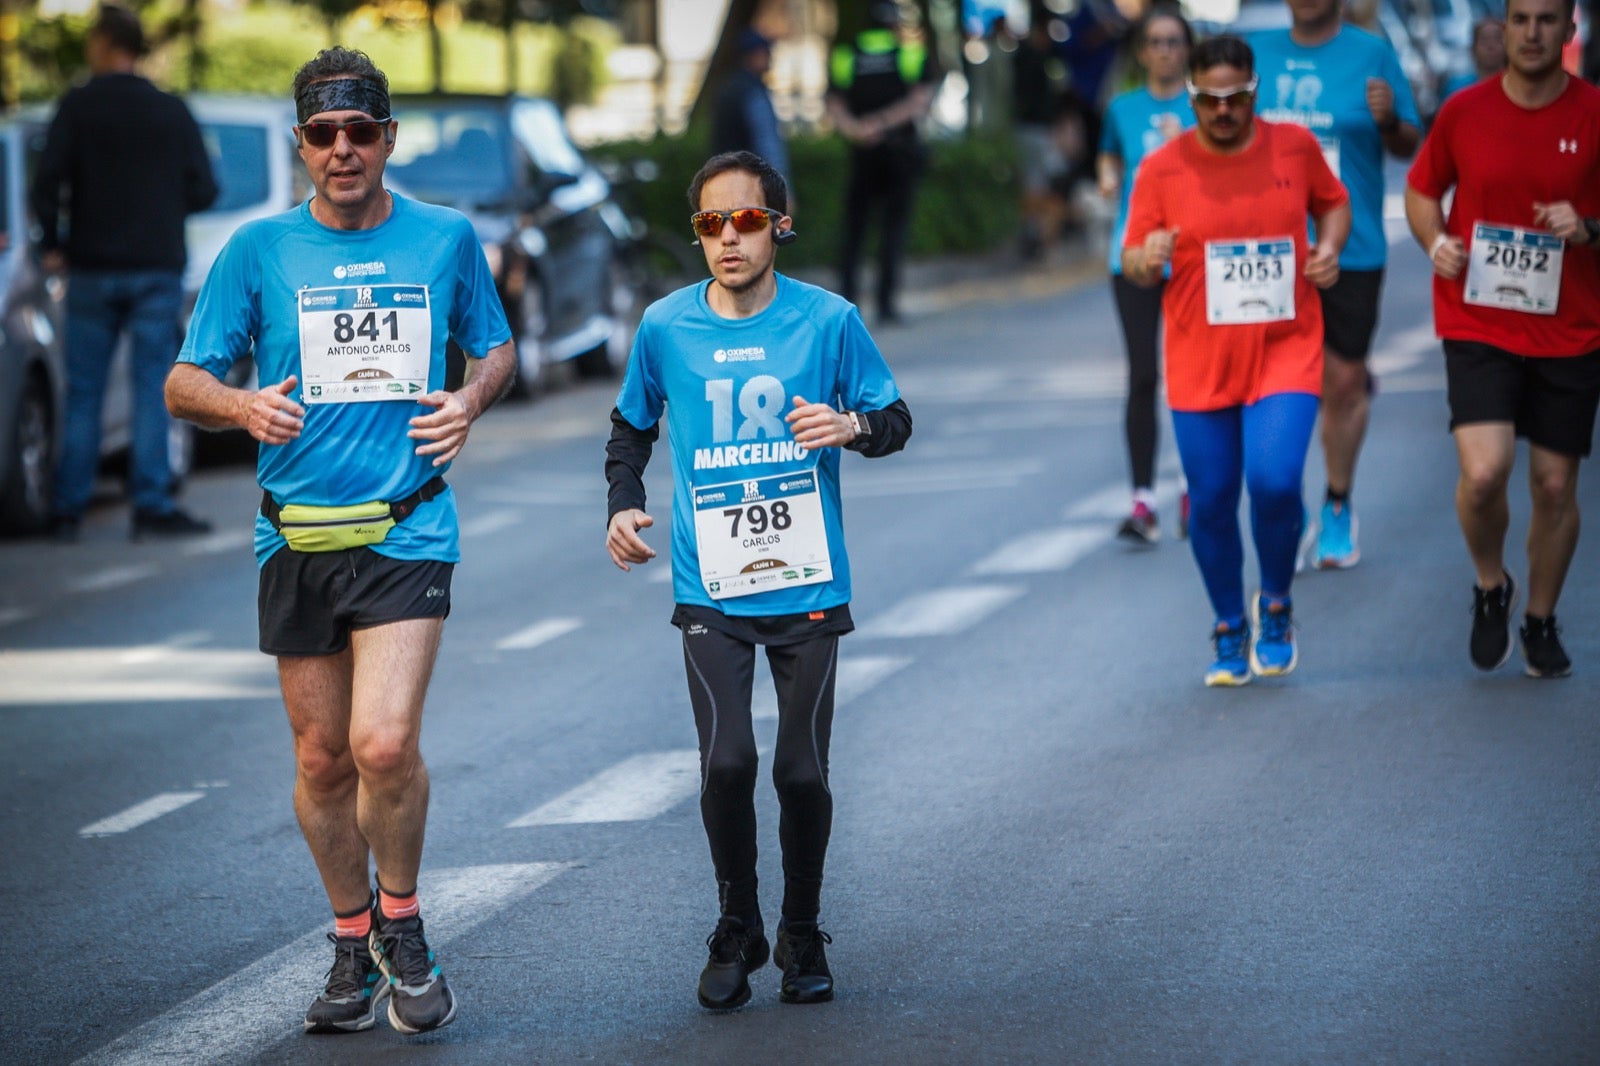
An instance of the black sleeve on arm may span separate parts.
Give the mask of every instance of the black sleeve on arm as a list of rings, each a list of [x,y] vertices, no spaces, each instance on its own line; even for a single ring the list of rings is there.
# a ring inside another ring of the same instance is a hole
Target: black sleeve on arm
[[[33,183],[29,191],[30,207],[41,229],[40,247],[44,251],[56,250],[64,246],[59,230],[61,187],[68,169],[68,148],[70,113],[64,116],[59,109],[48,129],[44,148],[38,163]]]
[[[870,432],[865,438],[859,437],[844,447],[870,458],[875,458],[892,454],[904,448],[912,433],[912,416],[904,400],[897,400],[886,408],[858,412],[868,424]]]
[[[652,454],[654,444],[659,437],[659,423],[644,431],[635,427],[614,407],[611,415],[612,431],[606,447],[605,473],[608,486],[607,525],[618,512],[630,509],[645,509],[646,503],[643,475]]]

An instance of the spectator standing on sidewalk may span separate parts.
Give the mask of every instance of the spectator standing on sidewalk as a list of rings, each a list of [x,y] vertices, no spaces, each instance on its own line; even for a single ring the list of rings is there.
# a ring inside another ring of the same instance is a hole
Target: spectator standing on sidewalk
[[[891,0],[878,0],[869,6],[869,28],[834,48],[830,62],[830,81],[826,104],[831,120],[850,145],[840,264],[840,295],[856,304],[859,268],[869,215],[876,210],[881,216],[877,294],[878,322],[893,323],[900,321],[898,303],[901,264],[904,256],[915,189],[924,166],[925,150],[915,125],[930,109],[937,80],[936,62],[922,43],[900,40],[898,5]]]
[[[55,476],[52,533],[59,541],[75,540],[92,494],[99,458],[102,409],[111,360],[121,333],[131,338],[131,486],[134,503],[130,535],[206,533],[212,527],[176,508],[168,448],[171,423],[163,397],[164,381],[178,351],[185,248],[184,217],[211,205],[218,192],[198,127],[181,99],[158,90],[135,70],[146,43],[138,17],[121,7],[103,6],[87,36],[86,55],[91,78],[65,93],[53,118],[31,190],[31,206],[41,228],[41,261],[46,272],[68,271],[65,341],[67,395],[62,449]]]
[[[787,147],[765,78],[771,68],[773,42],[754,28],[746,28],[739,37],[739,65],[729,76],[717,97],[712,120],[712,156],[735,151],[748,151],[765,160],[792,183]]]

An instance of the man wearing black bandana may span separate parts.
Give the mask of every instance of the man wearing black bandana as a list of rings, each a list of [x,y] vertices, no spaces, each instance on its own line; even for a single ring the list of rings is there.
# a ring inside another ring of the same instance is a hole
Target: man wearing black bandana
[[[406,1034],[436,1029],[453,1021],[457,1003],[426,941],[416,892],[430,784],[418,747],[424,699],[450,602],[450,582],[460,550],[455,498],[442,476],[466,442],[471,425],[507,388],[515,363],[511,334],[480,244],[464,215],[388,193],[382,175],[396,136],[385,76],[360,51],[328,48],[299,70],[294,83],[299,151],[316,193],[293,211],[242,226],[219,256],[202,291],[166,395],[172,412],[207,427],[245,427],[261,444],[257,476],[265,492],[255,526],[261,650],[276,657],[296,752],[295,809],[334,912],[335,960],[303,1023],[307,1033],[342,1033],[371,1028],[386,996],[390,1025]],[[223,385],[229,366],[253,354],[263,387],[253,392]],[[462,388],[445,392],[445,349],[452,339],[470,356]]]

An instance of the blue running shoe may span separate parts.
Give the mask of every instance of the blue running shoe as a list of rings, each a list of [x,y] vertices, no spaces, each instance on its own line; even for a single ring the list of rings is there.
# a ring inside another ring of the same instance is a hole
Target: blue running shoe
[[[1344,569],[1352,567],[1359,561],[1360,553],[1356,542],[1357,522],[1352,508],[1347,500],[1341,503],[1325,502],[1320,512],[1318,533],[1311,564],[1318,569]]]
[[[1249,628],[1241,618],[1231,625],[1222,620],[1217,623],[1212,635],[1216,658],[1204,675],[1204,683],[1210,687],[1234,687],[1246,684],[1251,680],[1251,672],[1246,650],[1249,642]]]
[[[1268,677],[1286,675],[1294,669],[1297,662],[1297,647],[1294,639],[1291,601],[1287,599],[1271,606],[1265,605],[1265,598],[1258,595],[1252,603],[1252,621],[1256,636],[1249,653],[1249,669],[1257,676]]]

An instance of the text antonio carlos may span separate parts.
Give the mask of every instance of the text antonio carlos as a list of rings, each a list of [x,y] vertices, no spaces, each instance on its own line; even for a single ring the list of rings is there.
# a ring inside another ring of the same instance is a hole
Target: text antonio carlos
[[[850,631],[850,573],[840,509],[840,447],[874,458],[901,450],[912,433],[912,417],[855,306],[833,294],[774,272],[778,248],[795,240],[784,178],[757,155],[737,151],[712,157],[690,183],[691,223],[712,277],[658,300],[644,314],[613,415],[605,469],[609,486],[607,550],[621,570],[655,557],[641,533],[651,527],[642,478],[664,415],[672,449],[674,493],[671,556],[675,604],[672,623],[681,629],[690,699],[699,736],[702,773],[701,807],[716,876],[720,911],[697,994],[707,1009],[737,1008],[752,996],[748,978],[770,954],[758,899],[754,799],[758,755],[750,719],[755,646],[764,645],[775,683],[779,716],[772,771],[782,811],[780,830],[785,881],[773,958],[783,973],[779,993],[785,1003],[815,1003],[833,998],[833,980],[824,955],[819,899],[832,815],[827,773],[838,637]]]

